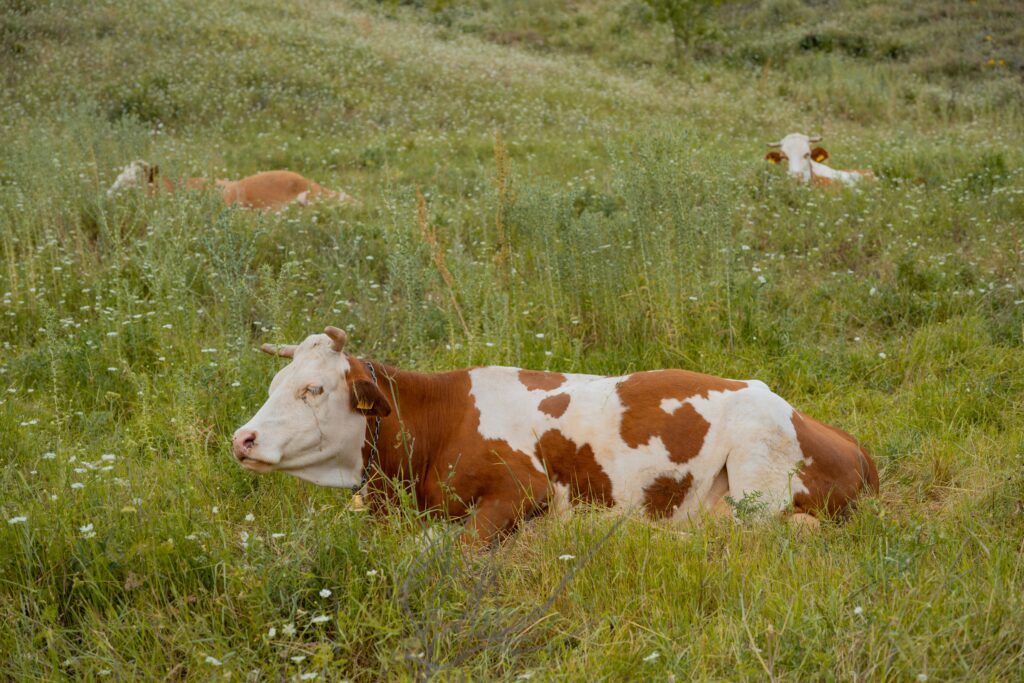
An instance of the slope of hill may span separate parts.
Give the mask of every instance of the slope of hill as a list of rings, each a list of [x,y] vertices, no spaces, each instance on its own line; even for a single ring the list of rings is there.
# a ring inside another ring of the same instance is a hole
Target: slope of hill
[[[0,675],[16,679],[399,679],[436,675],[442,678],[805,680],[1008,680],[1021,671],[1024,414],[1024,23],[1015,2],[725,2],[711,12],[712,32],[676,62],[667,33],[642,2],[501,1],[396,3],[267,0],[10,2],[0,5],[0,344],[0,620]],[[538,519],[490,553],[465,558],[447,542],[424,554],[418,517],[407,507],[380,521],[347,511],[345,494],[238,470],[226,441],[259,405],[277,363],[253,352],[261,341],[295,341],[327,324],[347,327],[355,353],[425,370],[490,363],[608,374],[671,366],[764,381],[799,408],[861,437],[881,465],[883,494],[812,537],[799,537],[781,521],[751,519],[687,531],[586,509],[566,520]],[[360,207],[319,207],[266,214],[227,210],[206,194],[105,196],[120,167],[138,157],[158,164],[166,175],[238,176],[273,167],[290,168],[362,199]],[[792,131],[822,133],[836,167],[874,168],[881,180],[854,190],[820,191],[796,186],[763,160],[764,144]]]

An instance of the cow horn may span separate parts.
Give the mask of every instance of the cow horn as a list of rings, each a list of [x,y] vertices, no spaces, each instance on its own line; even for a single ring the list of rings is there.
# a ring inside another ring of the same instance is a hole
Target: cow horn
[[[767,143],[767,146],[771,148],[777,148],[781,147],[782,142],[769,142],[771,143]]]
[[[814,143],[819,142],[823,139],[821,135],[817,135],[819,136],[813,136],[808,138],[809,142]]]
[[[347,342],[347,335],[344,330],[331,326],[325,328],[324,332],[332,341],[332,349],[337,352],[341,352]]]
[[[296,345],[282,345],[264,344],[259,347],[261,351],[270,355],[279,357],[292,358],[297,347]]]

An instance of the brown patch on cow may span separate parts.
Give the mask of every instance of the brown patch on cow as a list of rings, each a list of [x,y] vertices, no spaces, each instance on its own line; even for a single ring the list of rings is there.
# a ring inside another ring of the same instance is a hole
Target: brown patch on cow
[[[609,505],[614,504],[611,481],[607,474],[596,460],[591,445],[585,444],[581,447],[566,437],[558,430],[548,430],[539,439],[536,446],[536,455],[543,463],[551,480],[569,487],[572,500]]]
[[[569,395],[564,393],[560,393],[554,395],[548,396],[539,403],[539,410],[549,415],[554,418],[559,418],[564,414],[571,400]]]
[[[479,433],[480,413],[470,392],[471,382],[468,370],[431,374],[402,371],[383,364],[375,364],[377,385],[394,411],[382,418],[373,458],[382,476],[372,476],[368,484],[370,508],[378,511],[398,499],[395,483],[414,495],[419,510],[458,518],[468,517],[466,525],[471,537],[483,543],[510,531],[523,519],[546,507],[550,487],[546,476],[535,467],[530,457],[501,440],[484,439]],[[372,381],[365,363],[349,355],[349,381]],[[375,420],[369,419],[363,453],[364,464],[370,463]]]
[[[649,516],[656,518],[663,518],[672,516],[676,510],[683,502],[692,484],[693,478],[692,473],[688,473],[680,479],[670,475],[658,476],[653,482],[644,489],[644,506]]]
[[[795,511],[834,515],[844,512],[854,500],[864,493],[879,492],[879,483],[877,469],[872,459],[851,435],[841,430],[822,423],[795,410],[791,419],[802,454],[812,462],[803,466],[799,475],[809,493],[796,493],[793,500]]]
[[[620,432],[625,443],[631,448],[647,444],[655,437],[660,438],[673,462],[683,463],[698,455],[711,425],[688,402],[670,414],[661,408],[662,400],[673,398],[682,401],[696,396],[707,397],[710,391],[735,391],[746,387],[747,383],[678,370],[664,370],[634,374],[618,385],[617,390],[624,407]]]
[[[563,374],[529,370],[520,370],[518,374],[519,381],[530,391],[538,390],[545,391],[553,390],[565,383],[566,379]]]

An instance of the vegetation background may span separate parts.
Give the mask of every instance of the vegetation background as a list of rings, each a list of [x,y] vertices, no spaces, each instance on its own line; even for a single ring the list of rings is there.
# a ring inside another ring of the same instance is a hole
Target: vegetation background
[[[0,6],[0,342],[0,678],[26,680],[395,679],[1020,680],[1024,669],[1024,237],[1024,9],[1015,1],[763,0],[716,4],[681,48],[653,4],[632,0],[507,0],[389,3],[310,0],[1,1]],[[490,553],[465,559],[445,543],[424,554],[411,510],[378,521],[346,510],[346,493],[241,471],[228,455],[228,435],[256,410],[278,362],[254,352],[260,342],[294,342],[327,324],[346,327],[355,353],[426,371],[486,362],[608,375],[672,366],[763,381],[800,408],[859,436],[881,465],[882,495],[813,537],[797,538],[782,522],[730,523],[689,532],[583,510],[566,522],[538,519]],[[164,175],[232,176],[284,166],[361,198],[360,208],[317,207],[270,214],[230,210],[205,194],[105,196],[120,166],[138,157],[160,165]],[[762,160],[766,143],[794,131],[823,134],[836,168],[873,168],[881,180],[850,191],[801,188]]]

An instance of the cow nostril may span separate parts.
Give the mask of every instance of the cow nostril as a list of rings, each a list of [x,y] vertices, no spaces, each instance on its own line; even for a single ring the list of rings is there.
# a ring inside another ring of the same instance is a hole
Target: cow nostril
[[[236,433],[232,440],[232,449],[236,457],[240,459],[246,457],[255,445],[258,433],[254,430],[250,430],[245,432]]]

